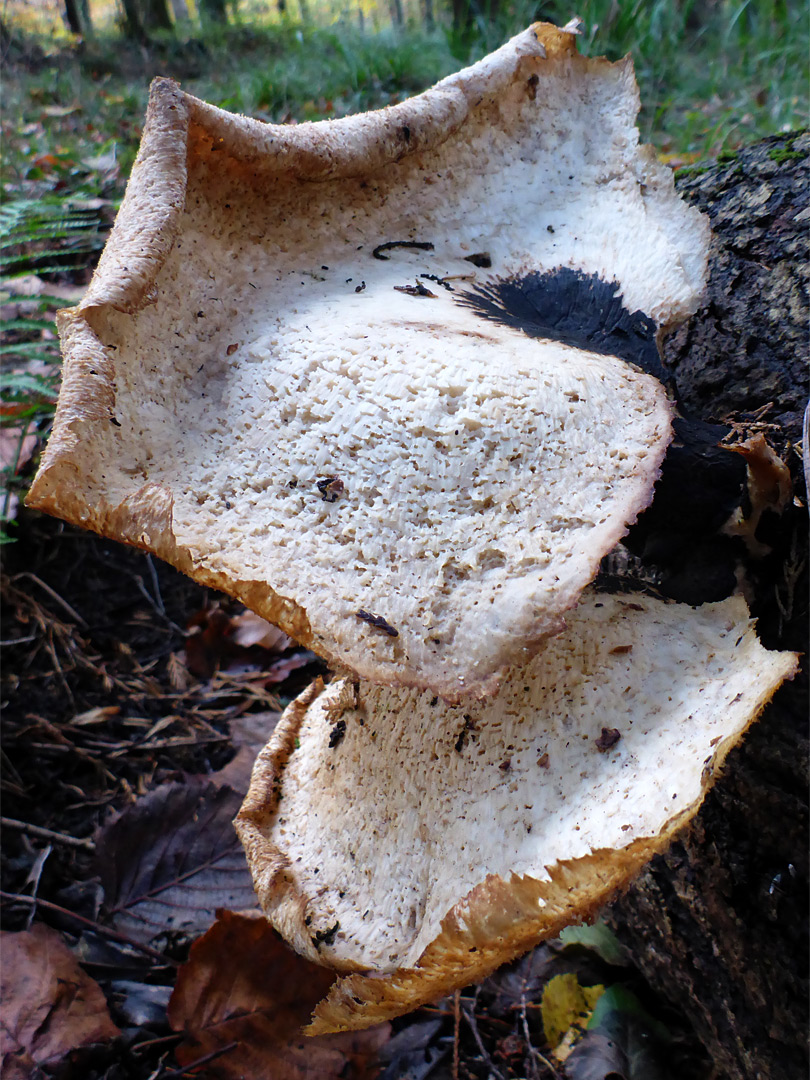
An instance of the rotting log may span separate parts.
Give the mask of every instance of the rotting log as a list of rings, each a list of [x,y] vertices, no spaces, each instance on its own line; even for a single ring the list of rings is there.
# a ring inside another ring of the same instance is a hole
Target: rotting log
[[[808,957],[808,792],[807,663],[795,680],[781,689],[742,744],[729,755],[724,774],[710,792],[698,817],[666,855],[658,856],[627,893],[614,903],[608,916],[645,977],[689,1018],[722,1077],[732,1080],[790,1080],[807,1075]],[[808,207],[810,133],[770,138],[704,169],[684,173],[677,182],[682,195],[709,215],[713,230],[709,286],[703,307],[664,343],[682,405],[704,421],[760,421],[767,440],[790,468],[796,499],[780,519],[762,519],[759,536],[774,549],[769,557],[745,562],[746,587],[765,647],[808,651],[807,491],[801,465],[802,414],[807,400],[808,263],[806,246]]]

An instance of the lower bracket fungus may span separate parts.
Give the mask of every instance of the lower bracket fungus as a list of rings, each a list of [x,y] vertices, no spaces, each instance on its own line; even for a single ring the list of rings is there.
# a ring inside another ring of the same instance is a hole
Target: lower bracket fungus
[[[561,928],[594,913],[694,816],[729,751],[798,662],[793,653],[768,652],[759,644],[744,599],[737,597],[696,609],[636,594],[614,595],[589,591],[560,633],[525,667],[513,670],[492,699],[472,705],[448,705],[426,691],[385,688],[351,680],[315,684],[288,708],[255,765],[248,795],[236,821],[263,909],[274,926],[301,954],[345,973],[315,1012],[311,1033],[358,1028],[398,1015],[475,981]]]

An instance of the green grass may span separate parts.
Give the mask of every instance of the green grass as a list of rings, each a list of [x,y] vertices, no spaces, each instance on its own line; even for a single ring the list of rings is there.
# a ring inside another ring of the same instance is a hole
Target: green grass
[[[5,58],[2,183],[3,207],[0,230],[4,271],[64,295],[87,281],[120,198],[138,145],[151,77],[175,76],[187,91],[225,108],[277,123],[336,117],[397,102],[491,50],[537,18],[562,24],[572,16],[569,3],[516,0],[503,18],[475,20],[469,34],[453,34],[447,21],[430,32],[416,25],[367,34],[348,21],[306,26],[277,21],[271,25],[236,24],[215,35],[198,30],[189,36],[157,35],[146,52],[107,29],[82,44],[52,37],[35,39],[18,29]],[[585,0],[576,8],[583,21],[579,50],[588,55],[633,56],[643,104],[639,122],[643,137],[672,165],[690,165],[711,156],[732,155],[741,144],[807,123],[807,12],[803,4],[772,0]],[[60,301],[28,290],[18,296],[13,275],[0,298],[6,317],[0,384],[5,441],[0,520],[13,516],[14,492],[24,490],[35,461],[25,460],[33,432],[42,446],[52,414],[59,365],[51,318]],[[13,29],[13,1],[4,14]],[[794,152],[788,147],[778,151],[786,161]],[[15,439],[21,452],[7,453]]]
[[[642,100],[640,132],[661,151],[681,158],[714,156],[723,151],[784,130],[808,125],[808,76],[807,53],[810,12],[805,3],[774,0],[586,0],[576,5],[553,0],[540,6],[540,17],[559,24],[568,21],[574,9],[584,22],[579,44],[581,53],[618,58],[629,53],[633,57]],[[535,8],[527,3],[524,17],[511,25],[518,27]],[[484,38],[487,46],[497,45],[488,31]]]

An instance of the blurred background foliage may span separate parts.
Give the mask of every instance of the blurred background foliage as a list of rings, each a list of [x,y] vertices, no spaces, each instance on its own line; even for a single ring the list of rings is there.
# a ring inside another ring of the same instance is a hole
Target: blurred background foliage
[[[173,74],[191,91],[215,103],[276,121],[337,116],[415,93],[462,64],[474,61],[538,18],[563,25],[574,13],[584,21],[580,47],[586,54],[633,55],[643,100],[642,134],[663,149],[704,155],[806,122],[810,9],[802,0],[586,0],[575,7],[557,0],[204,0],[5,0],[1,27],[3,50],[12,66],[7,82],[7,118],[43,103],[89,107],[94,96],[114,127],[123,116],[137,124],[151,76]]]
[[[700,161],[710,156],[733,157],[736,147],[760,137],[803,127],[807,123],[809,6],[802,0],[584,0],[574,9],[559,0],[5,0],[0,11],[0,46],[4,65],[0,231],[1,306],[4,326],[0,351],[0,540],[13,538],[13,520],[47,435],[58,389],[59,355],[53,319],[55,309],[77,302],[91,274],[115,214],[140,137],[149,83],[155,75],[172,75],[188,91],[219,106],[280,124],[331,118],[400,101],[495,48],[536,19],[564,24],[576,13],[583,21],[579,45],[584,54],[633,55],[643,103],[639,121],[642,136],[671,167],[701,168]]]

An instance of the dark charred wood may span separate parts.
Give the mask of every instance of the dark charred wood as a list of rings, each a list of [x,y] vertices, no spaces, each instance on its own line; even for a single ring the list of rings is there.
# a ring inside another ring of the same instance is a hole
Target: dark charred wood
[[[729,761],[695,821],[610,910],[609,917],[643,975],[690,1020],[721,1076],[732,1080],[790,1080],[807,1075],[808,957],[808,780],[807,663],[794,681],[782,688]],[[741,437],[758,429],[789,466],[796,497],[778,514],[762,514],[755,537],[769,548],[764,557],[735,551],[762,640],[768,648],[807,651],[808,604],[806,491],[799,448],[802,415],[807,397],[808,270],[806,248],[810,135],[769,138],[708,169],[681,176],[677,184],[684,197],[709,215],[713,229],[709,287],[702,309],[664,342],[665,359],[674,373],[679,402],[700,421],[740,425]],[[717,463],[706,460],[705,467],[678,469],[669,482],[682,490],[669,506],[658,506],[635,547],[657,557],[674,576],[671,552],[663,551],[666,515],[702,518],[705,533],[715,497],[707,485]],[[677,570],[692,589],[694,604],[713,598],[712,586],[701,579],[705,542],[695,541],[692,565],[682,559]]]

